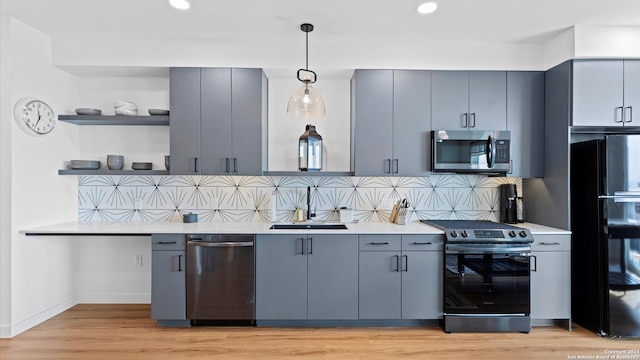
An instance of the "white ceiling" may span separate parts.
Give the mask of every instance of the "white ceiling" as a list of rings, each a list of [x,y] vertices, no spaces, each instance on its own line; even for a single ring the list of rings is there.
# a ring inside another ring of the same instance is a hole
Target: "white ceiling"
[[[282,61],[282,68],[296,68],[304,66],[304,34],[298,28],[302,22],[312,22],[316,27],[309,36],[310,68],[354,68],[348,59],[357,59],[356,67],[387,65],[375,60],[382,54],[393,52],[400,48],[421,48],[436,44],[459,44],[462,48],[468,44],[498,44],[503,45],[542,44],[574,25],[621,26],[640,26],[640,0],[435,0],[440,6],[434,14],[419,15],[415,10],[422,0],[191,0],[191,9],[184,11],[175,10],[163,0],[2,0],[1,14],[11,16],[51,36],[55,47],[56,40],[65,39],[65,44],[70,44],[69,39],[90,51],[93,44],[108,40],[110,45],[151,42],[156,44],[197,43],[210,47],[220,46],[226,50],[216,55],[218,63],[231,62],[239,56],[232,49],[250,49],[258,65],[264,57],[264,67],[274,67]]]

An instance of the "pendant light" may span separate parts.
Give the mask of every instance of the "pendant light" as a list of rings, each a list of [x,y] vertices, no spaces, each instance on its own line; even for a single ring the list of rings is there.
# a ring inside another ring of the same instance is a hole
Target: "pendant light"
[[[308,35],[314,28],[312,24],[306,23],[300,25],[300,29],[306,34],[306,67],[297,71],[297,79],[302,82],[301,87],[295,91],[288,102],[287,113],[292,116],[304,119],[316,119],[325,116],[326,110],[323,98],[319,93],[312,85],[317,80],[317,76],[315,72],[308,69]],[[300,75],[305,73],[308,75],[303,78]]]

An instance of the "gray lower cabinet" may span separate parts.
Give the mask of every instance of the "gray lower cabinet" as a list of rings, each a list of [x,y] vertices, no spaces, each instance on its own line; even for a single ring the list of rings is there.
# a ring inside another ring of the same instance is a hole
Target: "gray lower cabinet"
[[[506,71],[432,71],[431,106],[432,110],[431,121],[431,128],[435,130],[504,130],[507,126],[507,108]]]
[[[358,318],[358,242],[357,235],[297,235],[293,234],[273,235],[258,235],[256,243],[256,320],[351,320]]]
[[[543,176],[544,146],[544,120],[544,72],[536,71],[508,71],[507,76],[507,128],[511,133],[511,144],[510,149],[512,165],[511,171],[506,175],[531,178],[535,177],[539,178]]]
[[[640,85],[640,60],[573,60],[573,109],[572,125],[577,126],[640,126]]]
[[[531,296],[531,317],[535,320],[571,319],[571,235],[534,235],[535,240],[532,247]]]
[[[151,318],[156,320],[160,323],[164,322],[169,324],[173,321],[186,321],[186,270],[185,262],[186,258],[185,239],[185,234],[154,234],[152,237],[152,269],[151,304]]]
[[[266,125],[267,111],[267,81],[262,69],[214,68],[171,68],[170,73],[170,152],[170,174],[190,174],[213,175],[219,174],[236,175],[262,175],[266,162],[266,141],[263,141],[263,129]]]
[[[354,164],[354,174],[359,175],[386,175],[423,176],[428,174],[430,169],[430,91],[431,71],[395,70],[356,70],[352,80],[352,136]]]
[[[441,235],[359,235],[359,319],[433,319],[442,318],[443,305],[442,287],[443,273],[443,240]]]

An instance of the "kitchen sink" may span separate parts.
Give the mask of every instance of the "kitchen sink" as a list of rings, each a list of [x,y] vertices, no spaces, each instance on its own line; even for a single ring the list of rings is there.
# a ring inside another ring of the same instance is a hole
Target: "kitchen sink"
[[[288,223],[286,224],[275,224],[270,227],[270,229],[275,230],[347,230],[346,224],[340,224],[318,223]]]

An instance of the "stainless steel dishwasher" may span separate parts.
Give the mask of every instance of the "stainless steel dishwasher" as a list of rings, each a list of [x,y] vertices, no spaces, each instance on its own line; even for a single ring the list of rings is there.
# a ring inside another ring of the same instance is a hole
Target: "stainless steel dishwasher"
[[[187,257],[186,261],[187,273],[186,315],[193,325],[211,325],[228,323],[237,324],[255,324],[255,300],[254,249],[255,235],[192,234],[187,236]]]

